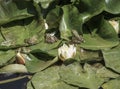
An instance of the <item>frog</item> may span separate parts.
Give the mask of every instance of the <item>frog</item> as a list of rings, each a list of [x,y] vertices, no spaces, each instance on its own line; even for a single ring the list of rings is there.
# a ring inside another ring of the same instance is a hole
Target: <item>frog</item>
[[[83,42],[85,42],[82,35],[79,35],[77,31],[76,30],[72,30],[72,34],[73,34],[71,41],[72,43],[79,44]]]
[[[55,32],[51,32],[53,33],[45,33],[45,42],[53,44],[52,43],[59,41],[57,40],[59,39],[55,36]]]

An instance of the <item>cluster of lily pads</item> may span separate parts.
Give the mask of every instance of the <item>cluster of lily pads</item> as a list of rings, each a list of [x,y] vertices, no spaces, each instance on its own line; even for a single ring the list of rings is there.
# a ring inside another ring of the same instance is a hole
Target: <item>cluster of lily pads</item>
[[[15,80],[21,79],[29,76],[29,81],[26,86],[27,89],[118,89],[120,86],[120,25],[120,0],[60,0],[0,0],[0,74],[17,74],[28,73],[33,75],[27,75],[14,79]],[[0,81],[0,84],[7,83],[3,81]]]

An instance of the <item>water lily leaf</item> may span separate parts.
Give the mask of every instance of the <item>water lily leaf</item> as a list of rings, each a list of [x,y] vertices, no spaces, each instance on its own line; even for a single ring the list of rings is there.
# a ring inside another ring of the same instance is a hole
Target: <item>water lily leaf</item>
[[[24,20],[24,26],[26,30],[28,30],[29,37],[27,39],[29,42],[26,42],[30,45],[31,44],[32,45],[36,44],[43,40],[44,36],[45,28],[43,19],[41,18],[37,20],[36,18],[30,18],[32,19],[28,19]],[[35,36],[35,40],[34,38]],[[33,41],[31,42],[29,41]],[[40,22],[39,23],[39,21],[40,21]],[[26,34],[27,34],[27,33],[26,32]],[[32,40],[32,39],[33,39],[34,40]]]
[[[47,85],[43,85],[43,87],[42,88],[40,87],[42,89],[45,89],[43,88],[48,89],[78,89],[78,87],[74,87],[67,84],[63,82],[58,82],[60,83],[54,83],[50,85],[51,84]],[[27,89],[35,89],[31,87],[30,88],[30,84],[29,86],[28,84]],[[34,88],[37,89],[39,89],[39,87]],[[38,83],[39,83],[39,82],[38,81]],[[41,82],[40,81],[40,83],[41,83]],[[36,85],[36,84],[35,83],[35,85]]]
[[[114,29],[109,23],[109,22],[103,19],[102,19],[98,18],[99,19],[102,21],[100,22],[98,22],[98,20],[95,21],[90,24],[93,24],[89,26],[91,26],[89,29],[84,29],[83,34],[83,38],[85,42],[81,43],[81,44],[80,46],[86,49],[96,50],[108,48],[111,48],[119,44],[119,41],[118,36]],[[90,30],[91,28],[92,27],[92,30]],[[95,17],[96,19],[97,19],[97,17]]]
[[[69,84],[75,85],[81,87],[85,87],[91,89],[98,89],[99,85],[103,83],[103,80],[96,77],[94,73],[90,70],[86,71],[88,73],[84,73],[83,69],[82,68],[79,64],[73,64],[75,65],[71,64],[67,66],[62,66],[62,68],[60,72],[61,80],[62,80],[68,83]],[[65,74],[67,75],[62,75]],[[94,82],[91,82],[92,81]]]
[[[34,16],[35,12],[34,8],[32,4],[32,2],[28,2],[24,0],[23,0],[20,2],[16,0],[0,0],[0,10],[1,14],[0,15],[0,25],[7,23],[12,21],[26,18]]]
[[[19,21],[12,22],[1,27],[1,33],[2,35],[0,37],[1,41],[0,39],[0,49],[7,49],[19,47],[24,46],[28,46],[36,44],[41,40],[41,37],[39,35],[42,31],[44,29],[44,25],[42,22],[41,24],[37,22],[34,18],[32,18],[28,19]],[[18,34],[19,33],[21,34]]]
[[[105,9],[106,11],[111,13],[114,14],[120,14],[120,1],[118,0],[105,0],[106,8]]]
[[[36,73],[33,77],[31,81],[35,89],[77,89],[79,88],[75,87],[68,85],[65,83],[61,81],[60,80],[59,71],[59,67],[58,66],[54,66],[54,67],[49,68],[43,71]]]
[[[27,84],[27,89],[34,89],[31,83],[31,82],[30,80]]]
[[[51,67],[53,68],[48,68],[47,70],[39,72],[34,75],[32,79],[32,82],[35,88],[36,89],[43,89],[48,87],[50,89],[50,86],[54,84],[54,83],[58,83],[57,82],[60,78],[58,73],[59,67]],[[49,75],[49,76],[48,77],[48,75]]]
[[[79,20],[80,19],[81,19],[83,23],[84,23],[94,16],[100,14],[104,9],[105,5],[104,4],[104,0],[99,1],[97,0],[80,0],[79,3],[79,5],[77,1],[75,2],[77,2],[77,6],[80,12]],[[98,5],[98,3],[99,3],[99,4]]]
[[[97,76],[101,77],[102,78],[116,78],[120,76],[120,75],[115,73],[108,69],[104,67],[100,67],[102,68],[97,69]]]
[[[42,51],[47,53],[52,56],[54,56],[54,57],[58,55],[58,49],[57,49],[59,45],[61,42],[62,41],[58,41],[56,42],[51,44],[44,42],[44,41],[43,39],[40,43],[29,47],[31,50],[31,52],[37,52],[38,53]]]
[[[6,46],[17,45],[15,44],[20,45],[21,45],[21,42],[23,45],[24,41],[24,36],[25,38],[28,37],[28,30],[26,30],[25,31],[24,26],[19,26],[24,24],[21,22],[23,21],[21,21],[17,22],[11,23],[11,27],[7,26],[1,27],[1,33],[4,35],[2,36],[1,37],[5,36],[4,37],[4,40],[1,40],[1,46]],[[20,33],[22,34],[18,34],[18,32]],[[15,26],[12,26],[13,25]]]
[[[62,16],[59,28],[61,36],[61,38],[66,39],[68,40],[70,36],[71,38],[72,35],[71,30],[76,30],[80,32],[81,25],[81,21],[77,18],[79,18],[79,12],[77,8],[75,6],[71,5],[66,5],[62,7],[63,11],[63,16]]]
[[[83,12],[79,11],[82,13],[79,13],[78,8],[77,8],[73,5],[66,5],[62,7],[63,13],[63,15],[60,22],[59,29],[61,34],[61,38],[69,40],[67,39],[72,36],[71,31],[72,30],[77,30],[79,33],[80,35],[82,32],[82,24],[89,19],[95,15],[101,12],[102,12],[102,11],[104,7],[104,5],[103,0],[101,1],[99,6],[95,3],[98,3],[98,1],[93,1],[95,0],[90,1],[86,0],[87,1],[81,1],[82,4],[84,3],[84,5],[79,4],[81,5],[78,6],[81,6],[79,9],[86,7],[88,9],[83,10],[86,12]],[[56,21],[57,19],[57,22],[60,17],[59,15],[59,18],[53,17],[52,11],[50,14],[52,14],[51,19],[54,21],[55,18],[55,22],[51,22],[54,23],[56,23]],[[55,17],[56,15],[56,14],[54,11]],[[55,28],[57,25],[55,24]],[[57,9],[53,10],[55,11]],[[49,14],[48,17],[50,16]],[[96,8],[98,9],[95,9]],[[69,19],[70,18],[72,19]]]
[[[81,48],[77,48],[77,53],[76,57],[77,61],[78,59],[83,62],[90,61],[100,61],[101,59],[100,55],[99,57],[100,53],[99,51],[86,50]]]
[[[34,2],[38,4],[39,2],[41,4],[42,8],[48,8],[50,3],[54,1],[55,0],[33,0]]]
[[[79,34],[82,34],[82,27],[83,23],[84,23],[90,19],[92,17],[102,12],[104,8],[105,4],[104,6],[104,0],[100,1],[101,2],[94,0],[81,0],[79,4],[77,6],[79,8],[74,7],[76,6],[71,5],[66,5],[62,7],[63,11],[63,15],[61,20],[59,30],[60,28],[61,38],[66,39],[68,39],[71,35],[71,30],[77,30]]]
[[[28,57],[31,59],[29,61],[26,57],[26,63],[25,64],[27,68],[28,71],[32,73],[36,72],[41,71],[47,68],[59,60],[58,59],[57,57],[54,58],[49,55],[49,54],[41,52],[38,53],[40,54],[35,53],[40,57],[38,58],[33,55],[31,54],[30,53]],[[51,59],[52,59],[52,60],[51,61]]]
[[[11,50],[7,51],[0,51],[0,66],[2,66],[6,64],[11,58],[15,56],[15,52]]]
[[[120,54],[119,56],[120,50],[120,45],[116,47],[109,50],[102,50],[103,55],[106,67],[108,67],[114,70],[115,71],[120,73],[120,64],[119,66],[120,60]]]
[[[52,10],[47,14],[46,21],[48,25],[48,27],[49,29],[54,28],[58,28],[59,26],[60,20],[62,16],[62,11],[60,7],[56,7],[56,8]]]
[[[20,64],[10,64],[5,66],[1,68],[0,69],[0,73],[27,73],[28,72],[25,66]]]
[[[118,79],[111,80],[106,83],[105,82],[102,86],[103,89],[118,89],[120,86],[119,82],[120,84],[120,78],[116,78]]]
[[[79,65],[81,64],[75,63],[74,64],[70,64],[66,66],[63,65],[60,70],[60,72],[61,80],[67,82],[69,84],[75,85],[76,86],[83,87],[91,89],[98,89],[102,83],[103,83],[109,79],[109,77],[118,77],[118,75],[116,76],[117,75],[113,73],[114,75],[115,76],[111,75],[113,76],[108,76],[107,71],[105,74],[104,71],[105,73],[104,68],[102,71],[100,67],[99,69],[93,67],[88,64],[86,64],[84,65],[84,69],[81,69],[83,68]],[[104,74],[104,76],[100,76],[103,74]],[[111,71],[110,74],[112,73]]]

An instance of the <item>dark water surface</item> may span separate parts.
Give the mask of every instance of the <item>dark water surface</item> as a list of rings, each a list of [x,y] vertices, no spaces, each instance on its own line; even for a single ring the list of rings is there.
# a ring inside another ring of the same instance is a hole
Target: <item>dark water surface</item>
[[[3,84],[0,84],[0,89],[26,89],[26,85],[29,80],[28,78],[25,78],[11,82]],[[8,79],[15,78],[21,76],[25,76],[22,74],[23,75],[18,74],[6,75],[1,74],[3,75],[1,75],[0,73],[0,81]]]

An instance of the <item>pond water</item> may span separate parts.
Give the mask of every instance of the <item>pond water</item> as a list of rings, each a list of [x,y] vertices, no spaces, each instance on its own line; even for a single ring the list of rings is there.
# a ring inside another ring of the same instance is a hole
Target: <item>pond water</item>
[[[0,89],[26,89],[26,85],[29,80],[28,78],[25,78],[11,82],[3,84],[0,84]],[[16,78],[17,77],[22,76],[24,75],[17,74],[13,74],[11,75],[0,75],[0,81],[8,79]]]

